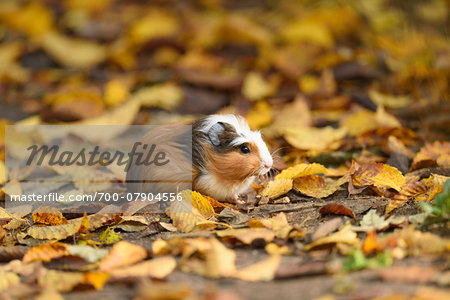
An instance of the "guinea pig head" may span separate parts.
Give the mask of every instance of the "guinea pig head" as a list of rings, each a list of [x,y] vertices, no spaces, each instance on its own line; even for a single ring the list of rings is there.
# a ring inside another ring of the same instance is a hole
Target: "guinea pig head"
[[[257,176],[262,175],[268,172],[272,166],[273,160],[261,136],[261,133],[257,131],[251,131],[245,120],[241,117],[233,115],[216,115],[210,119],[206,126],[205,131],[207,138],[205,149],[205,159],[206,167],[216,178],[227,181],[241,181],[252,176]]]

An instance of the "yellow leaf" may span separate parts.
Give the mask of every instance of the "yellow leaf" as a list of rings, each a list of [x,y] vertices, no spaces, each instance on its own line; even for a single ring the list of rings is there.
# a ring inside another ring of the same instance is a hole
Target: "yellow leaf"
[[[368,131],[372,130],[377,128],[377,124],[375,118],[375,113],[371,111],[367,110],[362,110],[352,114],[348,117],[342,121],[340,123],[341,128],[345,128],[348,132],[349,135],[356,136]]]
[[[255,281],[269,281],[273,279],[281,261],[281,255],[271,255],[270,257],[262,261],[256,263],[245,268],[238,270],[233,277],[241,279],[241,280],[254,282]]]
[[[38,239],[49,240],[61,240],[78,233],[80,229],[82,224],[83,218],[71,219],[73,220],[68,221],[68,224],[59,225],[51,226],[32,226],[28,229],[27,234],[34,238]]]
[[[304,20],[301,18],[293,22],[288,24],[282,28],[281,33],[282,37],[289,42],[293,43],[300,42],[310,43],[327,48],[334,46],[334,40],[332,35],[326,26],[318,22],[314,22],[310,20]]]
[[[0,160],[0,185],[1,185],[6,182],[7,177],[6,172],[6,168],[3,162],[3,161]]]
[[[71,38],[59,33],[55,31],[51,31],[43,36],[42,45],[46,52],[63,65],[70,67],[81,68],[89,68],[105,60],[106,58],[106,50],[104,46],[88,41]]]
[[[373,102],[379,106],[382,106],[390,108],[401,108],[406,106],[412,103],[412,99],[408,96],[399,96],[389,95],[383,94],[375,90],[370,90],[369,92],[369,96]]]
[[[399,170],[394,167],[385,164],[379,163],[368,163],[357,167],[356,172],[352,176],[353,180],[353,184],[359,186],[368,186],[373,185],[377,187],[386,188],[392,188],[398,191],[404,186],[405,182],[405,178]]]
[[[147,257],[147,250],[141,246],[137,245],[124,241],[120,241],[114,245],[112,249],[108,255],[100,262],[99,269],[101,271],[105,271],[107,272],[117,268],[130,265],[140,261]]]
[[[24,263],[27,263],[38,260],[46,262],[50,262],[52,259],[61,257],[69,255],[66,244],[61,243],[57,243],[45,244],[36,246],[32,248],[24,255],[23,260]]]
[[[312,94],[316,92],[319,89],[320,85],[320,80],[318,77],[311,75],[304,75],[300,77],[299,82],[299,86],[302,91],[306,94]]]
[[[258,129],[267,125],[272,121],[272,113],[271,108],[267,102],[263,101],[258,101],[252,108],[249,112],[246,118],[247,121],[251,129],[254,130]]]
[[[274,243],[270,243],[265,246],[265,250],[268,254],[273,255],[288,255],[292,254],[292,250],[287,246],[280,246]]]
[[[109,106],[116,106],[122,103],[126,100],[129,95],[129,92],[130,84],[123,80],[116,79],[112,79],[106,83],[104,90],[104,97],[105,103]]]
[[[377,121],[377,126],[383,128],[396,128],[401,127],[401,123],[393,116],[387,113],[383,107],[384,106],[379,106],[377,109],[375,117],[376,123]]]
[[[167,213],[172,220],[175,227],[181,232],[185,233],[197,230],[204,229],[210,229],[215,227],[215,223],[207,220],[200,212],[197,208],[193,206],[192,201],[192,191],[186,190],[181,192],[183,199],[182,201],[176,201],[172,202]]]
[[[344,176],[337,180],[333,180],[327,181],[321,177],[317,175],[306,175],[308,176],[299,177],[294,180],[294,186],[297,190],[306,195],[311,197],[318,198],[322,198],[327,197],[337,191],[341,185],[349,181],[349,176]]]
[[[131,42],[137,44],[141,44],[149,40],[156,38],[169,37],[175,35],[179,30],[179,22],[177,18],[171,14],[166,11],[160,10],[155,9],[146,14],[145,16],[135,21],[132,25],[129,31],[128,35]]]
[[[273,76],[268,80],[264,79],[260,73],[253,72],[249,72],[245,78],[243,83],[242,92],[244,96],[251,100],[260,100],[265,98],[273,94],[277,91],[280,80],[279,76]]]
[[[273,230],[277,238],[287,239],[293,228],[288,222],[285,214],[282,212],[277,215],[271,218],[267,219],[253,219],[248,222],[248,226],[252,228],[255,227],[264,227]]]
[[[88,272],[84,274],[83,282],[91,284],[96,290],[101,290],[105,284],[111,276],[110,274],[103,272]]]
[[[0,292],[3,292],[14,287],[14,286],[19,284],[20,282],[20,278],[16,273],[10,272],[3,272],[0,277]]]
[[[276,176],[275,177],[276,181],[278,179],[296,179],[294,178],[310,175],[317,174],[321,174],[321,173],[325,174],[328,172],[327,168],[320,164],[316,163],[309,164],[305,164],[301,163],[294,166],[281,171],[281,173]]]
[[[333,150],[337,149],[341,144],[347,132],[345,128],[334,129],[334,128],[327,126],[328,127],[318,128],[307,127],[301,128],[293,128],[287,129],[284,136],[287,142],[297,149],[304,150],[308,150],[316,154],[326,151]]]
[[[292,179],[275,179],[274,181],[270,181],[261,193],[261,195],[271,198],[276,198],[288,192],[292,189],[293,183]]]
[[[267,242],[269,242],[273,240],[275,236],[273,231],[265,228],[240,228],[238,229],[231,229],[216,231],[216,235],[224,240],[228,240],[232,238],[236,239],[245,244],[250,245],[253,241],[257,239],[261,239]]]
[[[101,9],[105,9],[111,4],[112,0],[65,0],[64,2],[66,6],[69,10],[77,10],[96,11],[100,11]]]
[[[194,239],[188,239],[183,241],[185,245],[184,247],[185,259],[179,262],[181,270],[186,271],[194,272],[198,274],[212,278],[220,278],[232,276],[236,272],[235,265],[236,253],[232,250],[226,247],[215,238],[198,238]],[[199,258],[193,257],[187,257],[196,254],[194,253],[199,253]]]
[[[130,266],[115,269],[110,272],[112,278],[117,279],[135,277],[149,277],[159,279],[163,279],[175,270],[177,264],[175,259],[171,256],[167,256],[165,257],[159,257]]]
[[[7,8],[2,12],[0,12],[0,19],[4,21],[8,27],[27,35],[31,37],[37,37],[49,31],[53,25],[53,16],[50,10],[44,5],[34,1],[29,4],[24,6],[12,6]]]
[[[183,93],[181,89],[174,83],[169,82],[149,87],[145,87],[132,94],[130,101],[139,103],[141,106],[148,107],[159,107],[168,110],[170,110],[177,106],[183,99]]]
[[[21,43],[17,42],[13,42],[1,45],[0,46],[0,80],[10,80],[20,82],[24,82],[28,79],[29,73],[26,69],[21,66],[17,61],[22,52],[23,47]],[[0,120],[0,131],[5,129],[4,128],[5,123],[9,123],[5,120]],[[4,140],[4,134],[0,133],[0,145],[2,145],[2,140]]]
[[[80,272],[66,272],[51,270],[46,270],[42,276],[39,276],[38,281],[40,287],[45,288],[50,286],[59,292],[69,292],[79,284],[83,283],[83,279],[84,275]]]
[[[192,204],[201,214],[205,219],[209,219],[215,215],[215,212],[209,200],[199,193],[195,191],[192,191],[191,195],[188,195],[189,191],[183,191],[182,194],[183,197],[187,197],[191,196]]]
[[[351,226],[352,225],[348,224],[338,232],[332,234],[328,236],[321,238],[305,247],[305,250],[308,251],[316,247],[321,246],[326,246],[328,245],[342,243],[351,245],[355,245],[359,243],[359,240],[356,233],[350,229]]]

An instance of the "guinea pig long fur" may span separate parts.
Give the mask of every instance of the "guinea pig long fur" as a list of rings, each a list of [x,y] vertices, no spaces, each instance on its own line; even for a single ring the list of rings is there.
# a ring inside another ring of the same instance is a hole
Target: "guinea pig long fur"
[[[155,185],[148,179],[161,178],[161,174],[168,178],[175,178],[171,172],[187,173],[190,168],[192,172],[192,189],[219,201],[228,202],[235,202],[239,194],[247,190],[255,178],[268,172],[273,164],[273,160],[261,136],[260,132],[251,130],[243,117],[231,115],[212,115],[199,119],[192,124],[192,144],[186,142],[181,139],[177,139],[177,135],[183,136],[183,132],[169,132],[169,127],[158,131],[157,135],[151,132],[144,137],[143,143],[152,144],[156,141],[158,145],[164,145],[168,151],[177,155],[177,166],[175,172],[174,170],[132,165],[127,174],[127,180],[128,192],[161,192],[161,185],[155,191]],[[183,147],[189,147],[192,146],[192,165],[188,159],[182,160]],[[187,188],[187,184],[179,184],[179,190]]]

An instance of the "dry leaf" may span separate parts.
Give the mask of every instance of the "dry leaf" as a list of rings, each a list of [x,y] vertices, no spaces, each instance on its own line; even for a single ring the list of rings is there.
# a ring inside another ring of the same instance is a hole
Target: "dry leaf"
[[[164,257],[160,257],[156,258],[133,265],[115,269],[109,272],[113,279],[140,277],[149,277],[159,279],[163,279],[175,270],[177,264],[175,258],[169,256]]]
[[[328,214],[345,215],[354,218],[356,217],[353,211],[341,204],[334,203],[330,203],[325,205],[320,208],[319,213],[323,216]]]
[[[20,283],[20,277],[16,274],[12,272],[3,272],[0,277],[0,292],[6,291],[7,290],[11,288]]]
[[[72,291],[75,287],[83,282],[84,277],[83,273],[79,272],[64,272],[52,270],[47,270],[43,275],[38,278],[38,283],[42,288],[46,288],[50,287],[54,289],[59,292],[67,292]]]
[[[51,226],[32,226],[28,229],[27,234],[34,238],[38,239],[51,240],[61,240],[73,235],[79,232],[82,227],[83,218],[74,219],[69,221],[68,224],[59,225]]]
[[[393,211],[393,210],[402,206],[409,200],[427,192],[428,188],[425,181],[419,181],[419,176],[410,176],[406,178],[405,185],[401,189],[401,190],[390,199],[386,208],[385,214],[388,214]]]
[[[84,274],[83,283],[88,283],[92,285],[96,290],[101,290],[111,276],[107,273],[103,272],[88,272]]]
[[[52,226],[55,225],[68,224],[67,220],[58,209],[55,208],[50,206],[39,206],[32,214],[33,222],[34,224],[39,223]]]
[[[321,173],[325,174],[328,172],[327,168],[320,164],[316,163],[311,163],[313,164],[298,164],[292,167],[290,167],[284,170],[279,174],[275,176],[275,180],[282,179],[294,179],[298,177],[306,176],[316,174],[321,174]]]
[[[175,34],[179,29],[179,22],[177,18],[165,10],[153,9],[146,14],[146,15],[139,19],[134,22],[129,30],[128,35],[130,42],[136,44],[141,44],[151,39],[165,37],[169,37]]]
[[[32,248],[24,255],[23,260],[24,263],[27,263],[38,260],[48,262],[55,258],[57,258],[69,255],[66,244],[59,243],[54,243],[39,245]]]
[[[351,230],[350,223],[345,226],[339,231],[328,236],[319,239],[308,245],[304,249],[308,251],[318,247],[330,246],[335,244],[342,243],[351,245],[355,245],[359,243],[359,240],[356,233]]]
[[[140,246],[125,241],[121,241],[113,245],[112,249],[108,255],[100,262],[99,269],[101,271],[110,271],[116,268],[130,265],[140,261],[147,257],[147,250]]]
[[[254,240],[258,240],[260,239],[266,242],[270,242],[274,239],[275,235],[273,231],[265,228],[241,228],[237,229],[231,229],[216,231],[216,235],[226,241],[231,239],[235,239],[245,244],[250,245]]]
[[[279,76],[272,76],[269,80],[265,80],[261,74],[255,72],[251,72],[247,74],[244,80],[242,92],[246,98],[253,100],[260,100],[272,95],[277,91],[280,80]]]
[[[276,198],[284,194],[285,194],[291,190],[293,186],[293,182],[292,179],[275,179],[274,181],[270,181],[265,188],[261,193],[261,195],[271,198]]]
[[[413,170],[431,165],[436,164],[440,166],[450,166],[450,142],[435,142],[432,144],[427,144],[423,147],[419,151],[414,158],[412,163],[411,170]]]
[[[335,129],[331,127],[327,126],[328,127],[318,128],[309,127],[299,128],[291,128],[287,129],[284,136],[287,142],[297,149],[310,151],[312,155],[316,154],[337,149],[342,143],[342,139],[346,136],[346,129],[344,128]]]
[[[175,107],[182,101],[183,97],[183,93],[181,89],[174,83],[169,82],[162,84],[141,88],[136,92],[132,94],[129,101],[139,103],[140,106],[149,107],[159,107],[167,110],[171,110]]]
[[[255,281],[269,281],[273,279],[281,261],[281,255],[271,255],[269,258],[239,270],[235,273],[233,277],[246,281],[254,282]]]
[[[397,169],[391,166],[385,164],[379,163],[367,163],[356,168],[356,171],[352,175],[353,180],[353,184],[359,186],[368,186],[373,185],[377,187],[384,188],[392,188],[398,191],[403,187],[405,183],[405,179],[401,172]]]
[[[340,186],[349,181],[349,175],[347,174],[337,180],[325,179],[324,181],[323,177],[316,175],[311,175],[300,177],[294,179],[294,188],[304,194],[311,197],[318,198],[324,198],[330,196],[340,188]]]
[[[247,122],[252,130],[255,130],[265,126],[269,124],[272,120],[273,114],[271,108],[267,102],[263,101],[258,101],[252,108],[249,112],[246,118]]]
[[[74,39],[54,31],[51,31],[43,36],[42,45],[46,52],[47,52],[60,63],[69,67],[82,68],[88,68],[97,64],[105,60],[106,58],[106,51],[105,46],[84,40]]]
[[[282,212],[277,215],[271,218],[267,219],[253,219],[248,222],[248,226],[252,228],[257,227],[265,227],[274,231],[276,238],[287,239],[294,228],[288,223],[286,215]]]

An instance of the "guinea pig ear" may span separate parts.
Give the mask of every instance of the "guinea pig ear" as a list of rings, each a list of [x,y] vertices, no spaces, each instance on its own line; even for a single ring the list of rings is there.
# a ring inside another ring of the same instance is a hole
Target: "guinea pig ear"
[[[208,136],[213,146],[218,146],[221,144],[220,139],[220,137],[225,130],[226,129],[224,124],[222,122],[218,122],[211,127],[208,132]]]

